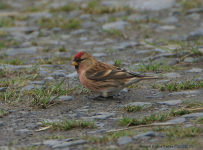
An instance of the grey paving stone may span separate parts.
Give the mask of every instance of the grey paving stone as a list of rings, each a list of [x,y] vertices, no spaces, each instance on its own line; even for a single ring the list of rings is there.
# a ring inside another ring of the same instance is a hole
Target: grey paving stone
[[[154,95],[150,96],[146,96],[146,98],[161,98],[165,96],[162,95]]]
[[[130,24],[130,23],[122,21],[117,21],[115,22],[107,23],[102,26],[102,29],[105,30],[109,30],[114,29],[123,30],[126,28],[124,27]]]
[[[203,12],[203,8],[192,8],[194,9],[190,9],[185,12],[186,14],[197,13]]]
[[[203,57],[200,57],[194,60],[196,61],[193,62],[198,63],[203,62]]]
[[[143,137],[143,139],[149,139],[151,138],[146,138],[147,136],[150,137],[155,137],[156,135],[157,134],[153,131],[149,131],[147,132],[133,136],[132,138],[133,140],[137,140]]]
[[[124,137],[121,137],[117,139],[117,143],[119,146],[124,145],[125,145],[132,142],[132,138],[127,136],[122,136]]]
[[[33,54],[37,52],[37,49],[40,47],[30,47],[28,48],[15,49],[11,49],[7,51],[6,50],[6,55],[9,56],[14,56],[18,54]]]
[[[182,127],[187,128],[189,128],[195,126],[192,124],[186,124]]]
[[[38,127],[34,124],[28,123],[30,124],[26,124],[26,128],[33,129],[37,128]]]
[[[159,83],[167,83],[171,80],[159,80],[161,81],[156,81]]]
[[[78,30],[75,30],[70,32],[70,34],[74,35],[77,34],[81,34],[86,32],[86,30],[82,29]]]
[[[191,32],[189,36],[188,35],[187,40],[195,40],[203,36],[203,28],[199,28],[195,30],[196,31]]]
[[[198,73],[202,72],[203,69],[199,68],[194,68],[186,72],[191,72]]]
[[[4,146],[0,146],[0,150],[16,150],[16,148],[12,147],[8,146],[10,147]]]
[[[62,143],[62,141],[54,140],[45,140],[44,142],[43,140],[43,145],[52,146],[57,145]]]
[[[104,57],[108,55],[104,53],[103,53],[93,53],[92,56],[95,57]]]
[[[171,17],[168,17],[160,21],[160,22],[164,23],[171,24],[179,22],[179,19],[178,18],[174,16],[169,16]]]
[[[78,145],[85,144],[89,141],[86,140],[75,140],[77,141],[64,142],[60,144],[52,146],[53,149],[60,148],[62,148],[72,146]]]
[[[61,96],[56,99],[53,101],[68,101],[73,99],[75,97],[69,96]],[[52,100],[56,97],[51,97],[50,100]]]
[[[88,41],[88,37],[80,37],[79,40],[84,41]]]
[[[184,17],[188,20],[193,20],[198,21],[200,19],[201,15],[197,13],[194,13],[190,14]]]
[[[203,113],[192,113],[190,114],[189,114],[181,116],[183,118],[193,118],[198,117],[202,118],[203,117]]]
[[[44,77],[44,82],[52,82],[56,80],[52,77],[46,77],[45,79]]]
[[[67,58],[72,56],[71,55],[71,54],[67,52],[55,52],[54,55],[61,56],[62,57],[66,56]]]
[[[89,29],[87,28],[92,28],[96,26],[96,23],[94,22],[83,22],[82,24],[82,28]]]
[[[27,16],[33,18],[38,18],[42,17],[47,18],[52,18],[53,16],[53,14],[45,12],[39,12],[35,13],[32,13]]]
[[[17,132],[26,133],[31,132],[31,130],[25,129],[21,129],[19,130],[14,130]]]
[[[37,146],[42,145],[42,142],[36,142],[38,143],[33,143],[32,146]]]
[[[80,112],[79,112],[74,116],[75,118],[80,117],[90,117],[90,115],[86,113]]]
[[[129,15],[127,19],[127,20],[132,21],[137,21],[146,20],[147,19],[147,15],[143,15],[135,13],[136,14]]]
[[[148,136],[147,136],[142,136],[138,139],[144,140],[148,140],[152,138]]]
[[[61,120],[57,119],[41,119],[43,122],[48,123],[61,122]]]
[[[167,101],[161,101],[156,103],[159,104],[164,104],[170,106],[172,106],[177,105],[182,103],[182,100],[171,100]]]
[[[7,91],[5,90],[9,87],[0,87],[0,92],[2,92]]]
[[[73,138],[69,138],[64,140],[63,141],[63,142],[67,142],[75,140]]]
[[[142,54],[151,53],[151,50],[140,50],[142,51],[137,51],[136,54]]]
[[[45,84],[44,81],[34,81],[30,83],[35,84],[44,85]]]
[[[68,78],[74,78],[78,77],[78,76],[77,72],[76,72],[69,74],[64,77]]]
[[[36,88],[37,87],[35,87],[31,85],[28,85],[24,87],[21,89],[21,92],[25,91],[29,91]]]
[[[105,149],[108,150],[117,150],[119,148],[115,145],[109,145],[111,146],[106,146]]]
[[[49,75],[49,72],[44,70],[41,70],[36,73],[40,73],[38,74],[43,77]]]
[[[163,75],[170,78],[182,77],[181,76],[179,73],[167,73]]]
[[[192,57],[188,57],[184,59],[184,62],[187,63],[193,63],[195,59]]]
[[[99,112],[101,113],[97,113],[95,116],[89,117],[82,117],[83,119],[90,120],[96,120],[94,119],[99,120],[104,120],[109,118],[115,115],[115,113],[103,112]]]
[[[113,116],[113,114],[109,114],[105,115],[99,115],[91,117],[93,119],[104,120],[108,118]]]
[[[92,16],[89,14],[82,14],[80,17],[80,19],[85,19],[83,20],[90,18]]]
[[[121,92],[120,90],[120,93],[124,92],[122,93],[128,93],[128,88],[124,88]]]
[[[156,28],[157,33],[158,32],[161,32],[165,30],[167,31],[171,31],[176,29],[176,26],[172,25],[162,25],[164,26],[160,26]]]
[[[156,126],[157,125],[167,125],[178,124],[186,122],[186,119],[184,118],[179,118],[171,120],[170,120],[166,122],[154,123],[151,124],[154,125]]]
[[[198,78],[193,81],[203,81],[203,78]]]
[[[0,31],[14,32],[18,31],[19,32],[24,32],[28,33],[32,32],[36,30],[39,30],[39,27],[34,26],[31,26],[27,27],[10,27],[0,28]]]
[[[144,102],[134,102],[124,105],[125,106],[129,105],[132,106],[139,106],[150,105],[152,103]],[[123,105],[122,106],[123,108]]]
[[[159,0],[147,0],[143,1],[141,0],[138,0],[134,1],[130,1],[127,3],[125,4],[127,4],[131,7],[135,8],[136,9],[143,10],[147,10],[158,11],[164,9],[170,8],[171,7],[175,4],[175,0],[163,0],[165,1]]]
[[[64,77],[67,75],[63,72],[55,71],[52,73],[53,76]]]
[[[96,126],[100,128],[105,128],[103,127],[107,124],[99,123],[95,123],[95,127]]]
[[[175,41],[179,41],[183,40],[183,41],[187,40],[188,36],[186,35],[173,35],[173,37],[172,35],[170,39]]]
[[[187,95],[198,94],[201,92],[198,90],[190,90],[190,91],[176,92],[175,92],[168,94],[169,96],[182,95]]]
[[[2,122],[0,122],[0,126],[3,126],[4,123]]]

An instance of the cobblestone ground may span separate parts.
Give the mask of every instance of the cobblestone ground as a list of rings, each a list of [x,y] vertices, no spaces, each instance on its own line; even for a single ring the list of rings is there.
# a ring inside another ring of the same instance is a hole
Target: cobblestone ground
[[[0,2],[0,150],[49,150],[53,149],[62,150],[139,149],[155,149],[159,150],[180,149],[202,149],[203,115],[202,111],[203,101],[203,0],[129,0],[125,1],[113,0],[108,1],[102,0],[34,0],[6,0]],[[90,91],[81,85],[74,67],[71,65],[73,57],[76,53],[83,50],[87,51],[99,60],[138,73],[158,76],[159,79],[141,81],[122,90],[120,94],[111,98],[96,98],[99,94]]]

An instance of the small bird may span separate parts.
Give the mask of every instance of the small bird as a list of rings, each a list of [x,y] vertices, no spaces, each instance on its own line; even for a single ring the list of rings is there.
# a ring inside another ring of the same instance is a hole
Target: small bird
[[[77,53],[74,57],[72,65],[76,67],[75,68],[79,76],[80,82],[87,88],[95,92],[103,93],[102,94],[103,97],[107,97],[111,95],[112,94],[117,95],[123,88],[127,87],[132,84],[142,80],[149,79],[157,79],[157,77],[151,76],[147,76],[127,71],[127,70],[96,60],[92,55],[85,51],[82,51]]]

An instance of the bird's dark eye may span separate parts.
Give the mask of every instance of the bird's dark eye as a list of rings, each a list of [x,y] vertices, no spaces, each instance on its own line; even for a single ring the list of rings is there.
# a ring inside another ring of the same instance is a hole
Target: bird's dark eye
[[[80,59],[80,61],[86,60],[84,59]]]

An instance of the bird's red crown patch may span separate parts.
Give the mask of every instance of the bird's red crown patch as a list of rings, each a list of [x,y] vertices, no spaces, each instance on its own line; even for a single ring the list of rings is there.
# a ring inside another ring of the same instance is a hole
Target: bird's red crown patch
[[[81,51],[82,52],[78,52],[74,57],[75,58],[81,58],[82,57],[84,53]]]

